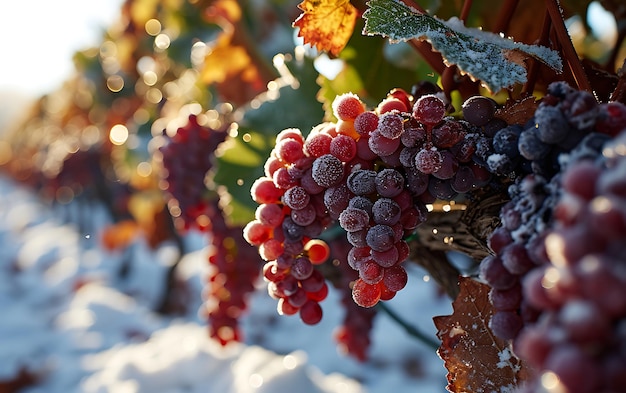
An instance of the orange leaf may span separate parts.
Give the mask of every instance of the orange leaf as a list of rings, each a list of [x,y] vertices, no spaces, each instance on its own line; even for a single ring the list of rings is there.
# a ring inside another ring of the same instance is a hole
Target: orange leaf
[[[297,6],[304,11],[296,20],[292,25],[300,29],[298,35],[304,38],[304,43],[308,43],[314,46],[319,50],[326,51],[336,55],[343,49],[352,35],[357,17],[357,11],[355,7],[350,4],[349,0],[305,0]]]
[[[499,392],[518,385],[524,378],[526,371],[524,366],[519,359],[514,356],[507,342],[494,336],[488,326],[489,321],[494,311],[488,297],[490,287],[470,278],[460,277],[460,292],[453,304],[454,313],[449,316],[439,316],[432,318],[438,330],[438,337],[443,341],[437,353],[444,360],[444,364],[448,371],[448,384],[447,389],[451,392]]]
[[[109,250],[123,249],[131,243],[141,230],[139,226],[134,220],[124,220],[106,227],[103,232],[101,240],[104,247]]]

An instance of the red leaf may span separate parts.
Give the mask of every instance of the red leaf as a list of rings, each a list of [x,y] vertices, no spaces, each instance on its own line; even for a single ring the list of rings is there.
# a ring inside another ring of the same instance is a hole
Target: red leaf
[[[503,108],[496,110],[495,117],[505,120],[508,124],[524,124],[531,119],[539,104],[532,95],[519,100],[514,101],[509,99],[505,104]]]
[[[443,341],[437,353],[444,360],[444,364],[448,372],[448,384],[447,389],[451,392],[478,393],[510,391],[522,381],[526,372],[525,367],[518,358],[514,356],[507,342],[494,336],[488,326],[489,321],[494,311],[488,297],[490,286],[478,282],[470,278],[460,277],[460,292],[453,304],[454,314],[447,316],[439,316],[432,318],[438,330],[437,336]]]

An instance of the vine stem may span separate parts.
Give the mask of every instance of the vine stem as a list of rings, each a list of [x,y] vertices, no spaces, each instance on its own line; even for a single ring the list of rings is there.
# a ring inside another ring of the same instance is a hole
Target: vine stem
[[[376,306],[377,308],[385,313],[393,320],[401,326],[410,336],[414,337],[432,349],[436,350],[440,347],[440,343],[429,336],[414,326],[409,323],[387,305],[383,302],[379,302]]]
[[[523,87],[522,93],[527,94],[531,94],[534,88],[538,73],[539,65],[538,61],[535,59],[531,59],[531,63],[529,68],[527,81]],[[551,19],[549,13],[546,11],[543,23],[542,28],[541,34],[538,43],[540,45],[549,46],[549,39],[551,28]]]
[[[493,28],[494,33],[506,33],[508,29],[509,25],[519,1],[520,0],[506,0],[500,10],[497,18],[496,23]]]
[[[471,10],[472,5],[473,1],[471,0],[465,0],[460,14],[459,19],[465,22],[467,19]]]
[[[552,25],[563,50],[563,53],[575,79],[579,89],[593,93],[593,90],[587,77],[583,66],[574,47],[564,22],[559,0],[546,0],[546,7],[551,19]]]

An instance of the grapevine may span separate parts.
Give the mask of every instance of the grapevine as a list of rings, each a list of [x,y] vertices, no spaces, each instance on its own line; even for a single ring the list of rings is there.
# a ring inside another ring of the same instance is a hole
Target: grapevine
[[[334,335],[339,351],[367,363],[375,319],[389,316],[429,348],[438,337],[437,351],[448,371],[448,391],[478,391],[489,384],[496,391],[537,392],[618,392],[626,387],[626,248],[626,51],[626,12],[620,1],[599,1],[617,25],[612,47],[596,39],[592,44],[575,35],[574,21],[585,18],[590,2],[557,1],[503,2],[468,1],[427,6],[406,0],[337,1],[303,2],[297,7],[266,1],[250,4],[230,0],[185,2],[181,8],[165,2],[155,5],[129,0],[122,9],[122,28],[109,31],[100,49],[77,54],[77,76],[65,89],[38,100],[30,116],[0,142],[0,169],[55,204],[66,205],[73,202],[104,203],[112,220],[101,240],[108,250],[126,249],[136,236],[146,236],[153,249],[174,240],[181,258],[186,252],[185,238],[200,232],[208,255],[200,316],[207,324],[208,335],[223,346],[246,340],[240,323],[257,288],[264,287],[281,317],[297,316],[305,326],[321,323],[330,291],[337,291],[345,314]],[[452,300],[453,316],[433,316],[438,333],[432,339],[402,320],[402,313],[416,313],[421,299],[412,310],[390,311],[397,294],[413,284],[416,265]],[[174,314],[177,294],[174,263],[167,276],[165,299],[155,312]],[[275,38],[291,28],[297,29],[298,43]],[[484,344],[485,356],[471,351]]]

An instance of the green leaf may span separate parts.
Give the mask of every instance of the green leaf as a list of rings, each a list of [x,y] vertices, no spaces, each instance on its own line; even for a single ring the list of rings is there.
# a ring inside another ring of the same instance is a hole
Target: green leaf
[[[420,12],[397,0],[372,0],[367,3],[369,8],[363,15],[366,21],[363,33],[369,35],[379,35],[389,38],[391,42],[407,41],[413,39],[429,41],[435,50],[439,51],[448,63],[457,65],[460,70],[481,81],[493,92],[512,87],[518,83],[527,82],[527,72],[524,62],[524,57],[531,56],[559,72],[562,70],[562,63],[558,53],[546,47],[518,43],[495,34],[478,29],[465,27],[457,17],[444,21]]]
[[[267,135],[243,128],[239,128],[237,136],[228,139],[220,148],[219,152],[216,156],[218,162],[217,166],[218,170],[214,172],[212,180],[226,189],[217,187],[223,199],[229,202],[222,207],[228,220],[232,224],[244,225],[253,219],[255,210],[258,204],[251,199],[250,188],[254,181],[264,174],[264,164],[273,146],[275,138]]]
[[[324,114],[321,103],[315,98],[319,87],[315,82],[318,74],[314,67],[311,59],[293,60],[290,55],[285,55],[284,67],[279,65],[279,71],[282,75],[278,82],[284,84],[286,80],[291,83],[284,85],[274,92],[275,96],[260,97],[254,108],[247,109],[244,114],[239,124],[259,132],[274,136],[286,128],[298,128],[305,134],[322,121]]]
[[[264,165],[275,144],[275,136],[285,128],[298,128],[305,134],[322,121],[323,112],[321,103],[316,100],[316,94],[319,88],[315,81],[317,74],[310,59],[292,60],[285,55],[284,69],[280,70],[282,75],[282,87],[264,97],[259,97],[256,103],[241,114],[237,136],[228,139],[220,148],[216,169],[212,181],[223,187],[217,187],[223,200],[228,201],[223,208],[229,223],[244,225],[253,219],[255,210],[258,204],[252,200],[249,189],[256,179],[264,175]]]

